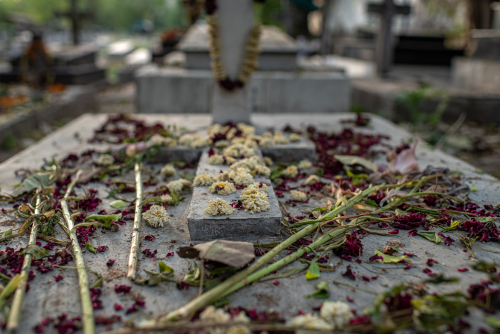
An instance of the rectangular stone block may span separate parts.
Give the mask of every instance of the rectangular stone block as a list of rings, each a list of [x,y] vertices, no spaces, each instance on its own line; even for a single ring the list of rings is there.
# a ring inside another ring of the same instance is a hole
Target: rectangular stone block
[[[263,156],[269,157],[275,162],[283,162],[287,163],[292,162],[297,162],[303,160],[309,160],[314,161],[316,158],[315,150],[315,146],[312,142],[307,139],[303,139],[303,140],[299,142],[295,142],[287,144],[277,145],[270,147],[265,147],[261,148]]]
[[[281,212],[277,198],[272,188],[270,180],[262,176],[257,176],[253,178],[257,182],[264,182],[270,185],[268,191],[270,208],[269,211],[252,214],[243,210],[237,210],[230,215],[222,215],[214,216],[206,214],[204,210],[207,206],[210,200],[218,197],[223,199],[230,203],[240,198],[241,190],[238,190],[234,193],[226,196],[209,193],[208,187],[194,187],[193,194],[189,209],[188,218],[188,227],[192,241],[203,241],[219,239],[236,240],[256,240],[268,237],[275,237],[279,236],[280,230],[280,222],[282,218]],[[204,174],[211,174],[215,176],[219,174],[221,170],[226,171],[229,166],[219,165],[212,165],[208,164],[208,154],[206,149],[202,154],[197,171],[197,175]]]

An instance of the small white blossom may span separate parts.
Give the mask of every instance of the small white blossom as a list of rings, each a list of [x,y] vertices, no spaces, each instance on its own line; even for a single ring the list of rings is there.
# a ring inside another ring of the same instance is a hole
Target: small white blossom
[[[213,154],[215,155],[210,156],[208,160],[209,164],[214,165],[222,165],[224,162],[224,158],[223,156],[218,154]]]
[[[216,193],[222,195],[228,195],[237,191],[233,183],[223,181],[225,182],[215,182],[209,187],[209,191],[212,193]]]
[[[153,227],[163,227],[165,223],[166,224],[170,222],[170,216],[163,206],[156,205],[152,205],[150,209],[146,212],[142,213],[142,217],[146,222],[149,225]]]
[[[297,142],[302,140],[302,137],[299,135],[295,133],[292,133],[289,138],[291,142]]]
[[[224,214],[228,215],[234,212],[235,210],[228,202],[220,198],[218,198],[210,200],[208,205],[204,210],[204,212],[210,215],[217,215]]]
[[[101,154],[98,159],[97,162],[100,165],[106,166],[108,165],[112,165],[114,162],[114,157],[108,154]]]
[[[210,174],[199,174],[201,175],[197,175],[194,180],[193,183],[194,186],[209,186],[213,184],[216,180],[216,179],[217,178]]]
[[[289,139],[287,137],[283,136],[281,132],[276,132],[274,136],[274,140],[275,144],[287,144],[289,143]]]
[[[161,195],[160,198],[161,203],[167,204],[171,204],[173,203],[173,199],[170,195],[166,194],[165,195]]]
[[[177,140],[175,138],[167,137],[163,139],[163,146],[168,147],[173,147],[177,146]]]
[[[304,183],[306,185],[316,184],[316,183],[320,182],[320,180],[318,176],[314,175],[310,175],[306,180]]]
[[[346,326],[354,317],[350,307],[346,303],[339,301],[335,302],[329,301],[325,301],[321,308],[320,315],[323,319],[327,321],[333,325],[335,329],[339,330]]]
[[[178,193],[182,191],[185,188],[187,188],[191,186],[191,184],[188,180],[184,179],[179,179],[169,182],[166,186],[167,188],[170,192],[175,191]]]
[[[174,166],[171,164],[167,164],[161,168],[160,173],[162,175],[168,177],[175,175],[176,171]]]
[[[291,196],[294,201],[298,201],[302,202],[306,200],[307,200],[307,194],[303,192],[294,190],[291,190],[290,192]]]
[[[266,177],[269,177],[271,172],[269,168],[261,165],[257,165],[253,170],[254,173],[258,175],[262,175]]]
[[[225,140],[220,140],[218,141],[213,145],[217,148],[224,148],[230,145],[229,141]]]
[[[224,172],[219,174],[216,179],[218,180],[216,181],[229,181],[230,179],[229,173],[226,171]]]
[[[223,324],[227,323],[231,321],[231,316],[222,309],[217,309],[211,305],[206,308],[200,315],[200,320],[204,322],[212,323]],[[216,327],[210,327],[206,329],[206,333],[211,334],[224,334],[226,330],[224,327],[220,328]]]
[[[312,163],[308,160],[304,160],[300,161],[297,167],[300,169],[308,169],[312,167]]]
[[[298,175],[298,170],[297,166],[293,165],[291,165],[286,168],[286,169],[281,172],[281,174],[287,177],[294,178]]]
[[[333,326],[324,320],[313,314],[307,314],[301,315],[296,316],[290,320],[287,324],[291,326],[297,327],[303,329],[310,329],[330,331],[333,330]],[[308,331],[301,331],[299,330],[295,333],[300,334]]]
[[[273,138],[263,137],[259,142],[259,146],[262,147],[271,147],[275,145]]]
[[[243,203],[245,211],[250,211],[251,214],[270,210],[270,206],[267,193],[265,191],[261,191],[254,188],[248,189],[248,188],[243,190],[240,199]]]
[[[250,136],[255,134],[255,127],[248,125],[247,125],[243,123],[239,123],[238,125],[237,123],[237,128],[242,132],[243,136]]]
[[[248,173],[244,172],[240,172],[239,174],[238,172],[234,178],[234,181],[236,185],[241,185],[246,186],[251,184],[255,182],[254,181],[252,175]]]
[[[273,166],[274,163],[273,163],[272,159],[268,157],[264,157],[263,159],[265,164],[267,165],[265,166],[269,166],[267,167]]]

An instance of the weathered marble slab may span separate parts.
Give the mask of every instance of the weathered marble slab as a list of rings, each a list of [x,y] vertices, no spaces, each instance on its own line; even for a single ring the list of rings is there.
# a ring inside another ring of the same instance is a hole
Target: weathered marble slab
[[[280,233],[280,223],[282,216],[278,200],[271,185],[269,178],[258,175],[254,177],[255,182],[263,182],[270,185],[268,191],[270,208],[268,211],[252,214],[244,210],[236,210],[230,215],[220,215],[214,216],[206,214],[204,211],[211,199],[221,198],[230,203],[234,200],[239,200],[242,188],[234,193],[227,195],[219,195],[211,193],[206,186],[202,187],[194,187],[193,194],[189,209],[188,220],[188,227],[191,239],[196,241],[201,240],[229,239],[241,241],[250,240],[256,241],[260,238],[267,237],[277,237]],[[206,150],[202,155],[198,165],[196,175],[209,174],[216,176],[222,171],[227,171],[230,166],[224,165],[211,165],[207,162],[209,157]]]

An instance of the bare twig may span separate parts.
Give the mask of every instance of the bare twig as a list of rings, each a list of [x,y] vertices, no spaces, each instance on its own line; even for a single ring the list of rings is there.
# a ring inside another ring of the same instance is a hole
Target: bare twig
[[[141,164],[137,161],[134,168],[135,177],[136,191],[135,212],[133,229],[131,241],[131,246],[129,255],[128,270],[127,277],[132,280],[135,280],[137,275],[137,267],[139,247],[140,234],[140,230],[142,217],[142,200],[143,186],[141,172]]]

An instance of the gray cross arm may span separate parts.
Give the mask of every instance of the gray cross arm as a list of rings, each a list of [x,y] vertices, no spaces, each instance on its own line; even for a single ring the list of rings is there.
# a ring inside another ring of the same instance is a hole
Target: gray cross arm
[[[409,15],[411,12],[411,6],[405,5],[393,5],[395,4],[388,5],[387,3],[381,4],[369,3],[367,9],[368,12],[371,13],[383,14],[384,13],[392,6],[393,10],[394,10],[394,14],[401,15]]]

